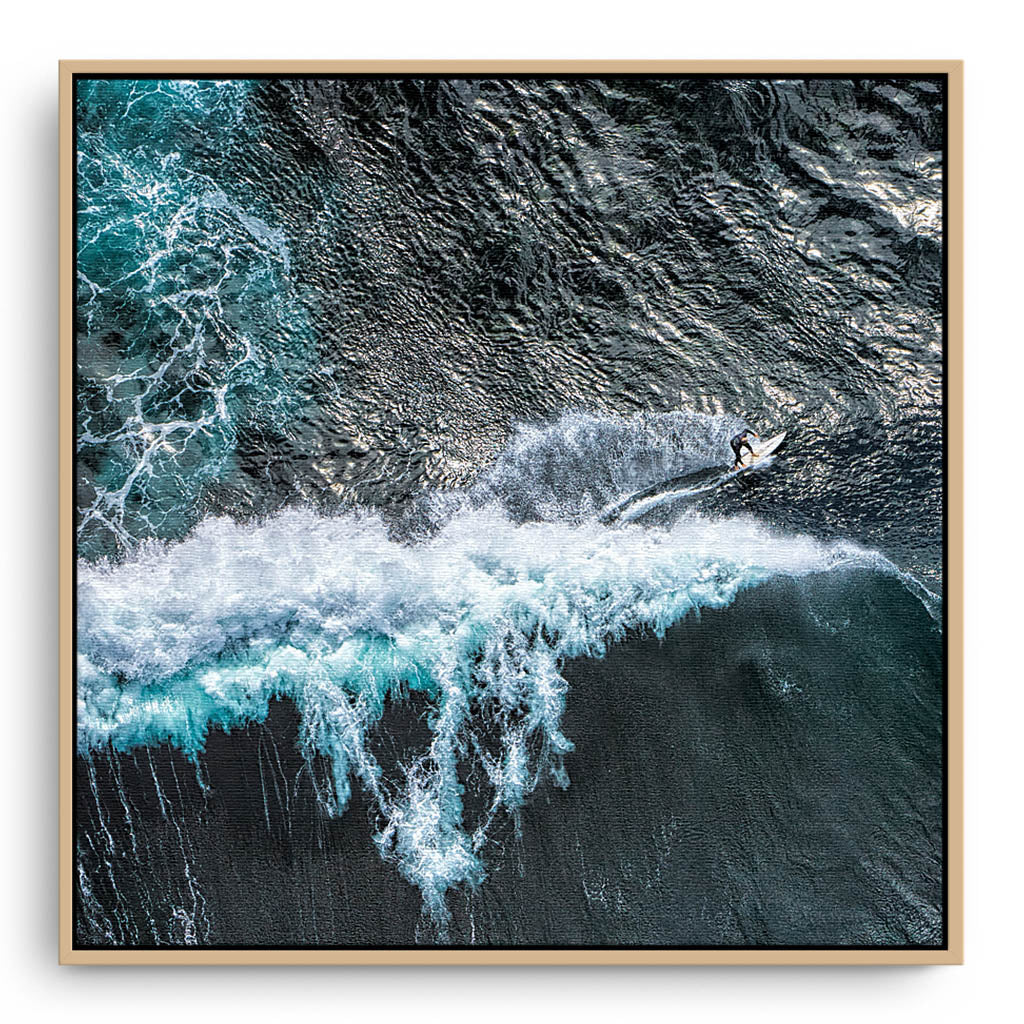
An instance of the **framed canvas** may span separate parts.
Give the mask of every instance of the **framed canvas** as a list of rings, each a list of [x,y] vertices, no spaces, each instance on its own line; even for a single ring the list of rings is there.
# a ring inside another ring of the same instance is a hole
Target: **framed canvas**
[[[61,64],[60,957],[64,963],[718,963],[959,963],[962,958],[962,66],[942,61],[870,63],[302,63],[73,62]]]

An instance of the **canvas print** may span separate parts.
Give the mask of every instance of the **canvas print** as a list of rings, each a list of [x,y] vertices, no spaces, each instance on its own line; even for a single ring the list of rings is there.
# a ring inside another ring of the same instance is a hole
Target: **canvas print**
[[[73,81],[74,465],[73,943],[77,949],[936,949],[948,943],[946,719],[946,76],[922,74],[271,74],[186,76],[77,73]]]

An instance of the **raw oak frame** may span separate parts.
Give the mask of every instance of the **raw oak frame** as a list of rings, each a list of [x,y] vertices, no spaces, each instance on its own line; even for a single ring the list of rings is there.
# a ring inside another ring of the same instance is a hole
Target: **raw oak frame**
[[[64,964],[232,964],[591,965],[958,964],[963,963],[963,456],[963,61],[481,61],[61,61],[59,66],[60,198],[59,284],[60,294],[60,404],[59,790],[59,961]],[[72,797],[74,741],[72,637],[73,621],[74,483],[73,346],[74,312],[73,221],[73,89],[75,76],[106,75],[337,75],[364,74],[539,74],[590,74],[845,75],[945,75],[947,85],[944,242],[946,315],[944,336],[946,415],[945,601],[946,623],[946,947],[931,949],[610,949],[315,949],[86,950],[75,948],[73,936],[73,856]]]

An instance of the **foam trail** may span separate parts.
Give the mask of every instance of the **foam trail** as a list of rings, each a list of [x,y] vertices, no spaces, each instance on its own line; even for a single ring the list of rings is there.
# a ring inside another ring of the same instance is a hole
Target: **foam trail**
[[[771,466],[775,460],[775,455],[769,455],[755,465],[729,470],[698,486],[673,486],[673,481],[667,481],[663,488],[654,489],[650,488],[613,503],[600,513],[599,520],[606,523],[617,522],[633,522],[654,509],[684,499],[699,497],[717,490],[733,479],[743,474],[757,473]]]
[[[553,423],[539,425],[519,423],[494,464],[465,492],[436,493],[428,497],[442,517],[467,503],[477,508],[497,502],[517,521],[579,521],[601,515],[610,509],[667,481],[703,474],[731,460],[728,440],[743,423],[735,416],[703,414],[680,410],[666,413],[641,413],[626,417],[580,411],[565,412]]]
[[[266,717],[271,699],[289,697],[300,710],[304,752],[327,758],[334,769],[330,811],[342,813],[357,781],[379,812],[378,846],[422,892],[432,918],[445,921],[445,894],[454,886],[481,881],[490,823],[503,812],[516,812],[543,777],[566,786],[564,758],[573,745],[560,728],[568,690],[560,669],[567,658],[602,655],[608,643],[633,628],[662,633],[692,610],[725,606],[741,589],[778,575],[798,576],[856,566],[895,572],[880,556],[847,543],[826,544],[770,531],[753,520],[684,518],[666,530],[552,522],[515,523],[496,504],[462,511],[426,542],[406,545],[391,539],[380,518],[354,514],[329,518],[298,509],[256,525],[211,518],[180,544],[147,543],[125,563],[79,563],[78,739],[81,751],[171,743],[196,758],[211,728],[231,729]],[[388,775],[373,757],[370,741],[389,703],[403,701],[413,690],[429,703],[430,744]],[[490,788],[489,809],[481,822],[466,821],[458,771],[475,763]]]

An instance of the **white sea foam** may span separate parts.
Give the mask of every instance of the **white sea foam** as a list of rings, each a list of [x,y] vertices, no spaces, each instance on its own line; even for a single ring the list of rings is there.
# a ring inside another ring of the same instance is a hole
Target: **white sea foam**
[[[211,518],[180,544],[145,544],[128,562],[79,565],[79,743],[86,749],[111,745],[120,750],[167,740],[193,755],[201,750],[210,727],[230,728],[265,717],[272,697],[291,697],[302,715],[302,740],[307,756],[324,755],[333,766],[332,812],[343,811],[355,779],[379,810],[378,845],[421,890],[431,914],[443,920],[448,888],[483,877],[482,848],[495,815],[517,809],[544,775],[566,785],[563,758],[573,747],[560,728],[568,689],[559,669],[567,657],[602,654],[609,642],[635,627],[660,634],[692,610],[727,605],[739,590],[775,576],[800,576],[847,566],[886,568],[879,556],[847,543],[823,544],[808,537],[780,535],[747,518],[714,521],[687,516],[666,530],[552,522],[514,523],[498,504],[463,509],[427,541],[406,545],[391,539],[382,520],[361,513],[329,518],[294,510],[256,525]],[[385,778],[368,742],[389,701],[403,700],[410,690],[419,691],[431,706],[429,747],[410,753],[398,777]],[[490,809],[480,822],[465,821],[458,766],[475,759],[491,786]]]

